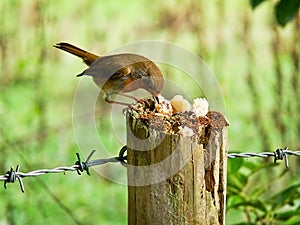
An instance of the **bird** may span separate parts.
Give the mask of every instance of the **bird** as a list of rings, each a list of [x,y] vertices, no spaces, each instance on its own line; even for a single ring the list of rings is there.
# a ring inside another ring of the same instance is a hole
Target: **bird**
[[[163,87],[164,81],[163,75],[161,71],[155,63],[149,59],[141,55],[130,53],[125,53],[100,56],[84,50],[71,44],[63,42],[60,42],[52,46],[54,47],[72,54],[81,58],[88,68],[81,73],[77,75],[77,77],[84,76],[84,75],[91,76],[96,84],[101,89],[104,100],[109,103],[114,103],[129,106],[130,104],[113,100],[113,95],[119,95],[131,98],[137,101],[143,101],[126,93],[139,89],[143,89],[150,93],[157,102],[160,96],[160,93]]]

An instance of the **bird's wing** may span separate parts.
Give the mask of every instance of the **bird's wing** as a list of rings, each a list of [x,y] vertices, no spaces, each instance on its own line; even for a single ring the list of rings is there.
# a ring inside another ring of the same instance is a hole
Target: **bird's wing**
[[[115,72],[111,77],[113,79],[119,79],[123,77],[128,76],[131,72],[132,70],[130,65],[125,67],[124,67]]]

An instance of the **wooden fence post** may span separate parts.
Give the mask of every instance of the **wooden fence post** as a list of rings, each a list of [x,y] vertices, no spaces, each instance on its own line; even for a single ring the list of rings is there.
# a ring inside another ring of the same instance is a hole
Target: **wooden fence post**
[[[211,224],[218,225],[225,224],[226,179],[227,157],[227,129],[228,123],[221,113],[213,112],[209,112],[207,116],[209,123],[204,123],[198,134],[191,137],[182,133],[175,134],[166,132],[159,131],[156,127],[162,125],[163,121],[159,118],[153,117],[147,122],[142,118],[129,111],[127,115],[127,143],[128,149],[127,153],[128,193],[128,225],[155,225],[164,224],[181,225],[186,224],[193,225],[200,224],[206,225]],[[156,123],[157,126],[152,125]]]

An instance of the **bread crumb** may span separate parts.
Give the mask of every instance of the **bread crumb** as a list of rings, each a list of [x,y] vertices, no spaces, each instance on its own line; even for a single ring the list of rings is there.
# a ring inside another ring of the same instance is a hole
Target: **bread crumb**
[[[173,108],[173,112],[174,114],[179,112],[183,112],[190,111],[191,109],[191,105],[187,100],[182,97],[184,96],[179,95],[175,95],[170,101],[171,104]]]
[[[156,114],[161,115],[163,115],[172,116],[173,112],[173,109],[171,104],[169,100],[165,99],[163,96],[159,95],[158,98],[159,103],[155,103],[155,110],[157,111]]]
[[[184,137],[190,137],[194,135],[194,133],[192,129],[188,127],[186,127],[186,126],[182,128],[180,125],[179,129],[179,133]]]
[[[208,101],[204,98],[196,98],[198,99],[194,99],[192,107],[192,112],[194,112],[197,117],[202,117],[206,115],[208,113],[209,109],[209,105]]]

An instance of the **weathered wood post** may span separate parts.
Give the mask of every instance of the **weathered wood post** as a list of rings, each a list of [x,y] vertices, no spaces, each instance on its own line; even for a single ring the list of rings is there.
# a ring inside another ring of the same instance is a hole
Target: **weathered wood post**
[[[227,129],[228,123],[221,113],[209,112],[206,117],[199,118],[187,112],[170,116],[163,116],[159,113],[152,113],[148,110],[139,108],[138,110],[132,110],[127,112],[127,143],[128,149],[127,154],[128,170],[128,225],[166,225],[170,224],[177,225],[187,224],[192,225],[225,224],[226,179],[227,157]]]

